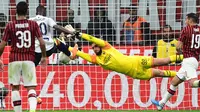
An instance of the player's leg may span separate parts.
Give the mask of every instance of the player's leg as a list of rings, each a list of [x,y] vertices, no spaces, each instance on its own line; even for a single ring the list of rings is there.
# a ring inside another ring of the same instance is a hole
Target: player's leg
[[[178,71],[176,76],[172,79],[170,87],[168,90],[168,91],[164,96],[161,101],[152,100],[152,103],[156,105],[157,105],[158,109],[158,110],[162,109],[166,102],[174,95],[178,85],[184,81],[185,80],[191,81],[191,85],[192,87],[196,87],[199,86],[199,81],[197,79],[197,73],[196,71],[198,67],[198,63],[196,59],[194,58],[187,58],[189,59],[184,59],[182,63],[182,66],[179,71]]]
[[[24,83],[24,85],[27,89],[28,93],[28,100],[29,104],[30,112],[35,112],[37,104],[37,100],[36,96],[37,97],[35,89],[36,85],[37,87],[36,76],[36,72],[34,64],[32,61],[24,61],[22,65],[22,75]]]
[[[69,46],[70,45],[66,44],[59,39],[58,38],[54,38],[54,41],[58,49],[68,56],[71,56],[71,52],[68,50]]]
[[[35,53],[35,60],[34,61],[36,67],[39,63],[42,57],[42,54],[40,53]]]
[[[184,59],[182,65],[183,66],[185,66],[186,75],[186,79],[189,83],[190,86],[194,88],[199,87],[200,87],[200,81],[198,80],[197,73],[198,75],[197,71],[199,63],[198,62],[195,58],[191,58],[187,59]]]
[[[22,112],[21,99],[20,93],[19,90],[19,85],[11,85],[12,89],[11,95],[11,99],[14,107],[14,111],[17,112]]]
[[[54,41],[58,49],[61,51],[67,56],[71,59],[72,59],[72,60],[76,58],[76,54],[78,50],[78,46],[76,43],[72,51],[70,53],[69,49],[69,45],[62,42],[60,39],[56,38],[55,40],[54,38]]]
[[[182,80],[177,76],[176,76],[172,79],[171,84],[168,90],[165,94],[163,98],[161,98],[163,99],[159,101],[152,99],[154,100],[151,100],[154,105],[156,105],[156,106],[158,110],[162,110],[167,101],[174,95],[179,84],[183,82],[183,80]]]
[[[11,96],[11,100],[13,104],[14,108],[14,111],[17,112],[22,112],[21,99],[21,97],[19,91],[20,80],[22,67],[21,66],[21,62],[12,62],[8,64],[8,73],[9,77],[8,80],[10,81],[8,81],[12,88]]]
[[[28,112],[35,112],[36,111],[37,103],[37,95],[35,90],[36,86],[25,86],[25,88],[26,88],[28,92],[28,96],[29,108],[30,111]]]
[[[35,53],[35,60],[34,61],[36,67],[39,63],[42,57],[42,54],[40,53]],[[42,102],[42,101],[40,97],[37,97],[37,101],[39,101],[36,103],[41,104]]]
[[[5,88],[3,83],[2,85],[0,84],[1,87],[0,89],[0,108],[4,109],[6,106],[5,106],[5,99],[9,92],[9,91],[6,87]],[[1,82],[0,82],[1,83]]]
[[[51,50],[46,51],[46,53],[47,57],[51,56],[53,53],[57,53],[57,48],[55,44],[54,44],[53,48],[49,49]]]
[[[172,56],[165,58],[155,58],[153,59],[153,63],[152,67],[160,66],[169,64],[173,62],[181,62],[183,59],[183,55],[172,55]]]
[[[156,69],[152,68],[152,78],[155,77],[172,77],[176,76],[176,73],[178,72],[169,70],[164,70]]]

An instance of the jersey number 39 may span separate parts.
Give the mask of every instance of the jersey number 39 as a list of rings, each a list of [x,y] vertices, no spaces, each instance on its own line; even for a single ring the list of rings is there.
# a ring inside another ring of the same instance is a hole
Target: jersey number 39
[[[198,49],[200,46],[200,35],[198,35],[192,34],[191,48],[193,48]]]
[[[31,34],[29,30],[24,30],[26,31],[18,31],[17,30],[16,35],[20,41],[21,42],[17,42],[16,45],[18,48],[23,48],[21,47],[29,48],[31,45]]]

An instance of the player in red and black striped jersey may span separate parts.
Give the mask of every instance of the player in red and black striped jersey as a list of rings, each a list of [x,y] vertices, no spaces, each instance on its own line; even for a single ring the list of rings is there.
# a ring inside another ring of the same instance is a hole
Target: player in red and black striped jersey
[[[182,33],[181,31],[181,35],[179,39],[179,43],[181,43],[178,45],[182,45],[179,48],[183,47],[182,48],[182,52],[184,56],[184,58],[187,58],[194,57],[198,60],[199,60],[200,48],[200,42],[199,44],[200,40],[199,41],[200,37],[200,25],[199,27],[196,23],[195,25],[189,25],[183,28]],[[180,48],[179,51],[181,50]]]
[[[10,62],[17,61],[26,61],[24,60],[34,61],[35,59],[35,41],[35,37],[39,38],[42,37],[40,31],[36,22],[25,19],[21,19],[23,20],[19,20],[13,21],[7,24],[2,40],[6,43],[10,38],[11,41]]]
[[[1,56],[8,40],[10,39],[11,41],[11,48],[8,69],[9,81],[7,81],[11,84],[12,88],[11,98],[13,103],[14,109],[15,112],[22,112],[21,101],[19,90],[20,81],[21,75],[23,79],[24,85],[27,89],[28,93],[28,99],[30,107],[30,112],[35,112],[37,103],[35,87],[37,86],[35,65],[33,61],[35,60],[35,39],[37,38],[39,41],[42,54],[41,64],[44,65],[46,64],[46,51],[45,44],[42,37],[38,24],[36,22],[29,20],[26,19],[27,12],[28,8],[28,6],[26,2],[19,2],[16,7],[17,11],[17,20],[8,23],[4,32],[3,39],[2,37],[2,41],[0,44],[0,56]],[[0,61],[0,68],[3,69],[3,63],[4,62]]]
[[[158,111],[159,110],[162,110],[167,101],[174,95],[177,88],[179,84],[186,80],[188,81],[190,86],[194,88],[200,87],[200,80],[197,79],[197,69],[199,65],[199,61],[200,49],[200,26],[198,26],[198,18],[197,14],[193,13],[189,13],[188,15],[187,13],[185,24],[186,22],[186,27],[184,27],[181,33],[177,46],[177,50],[178,52],[182,52],[184,57],[181,67],[178,72],[176,76],[172,79],[171,84],[168,90],[168,91],[162,99],[163,100],[158,101],[156,100],[152,100],[152,103],[157,106]]]

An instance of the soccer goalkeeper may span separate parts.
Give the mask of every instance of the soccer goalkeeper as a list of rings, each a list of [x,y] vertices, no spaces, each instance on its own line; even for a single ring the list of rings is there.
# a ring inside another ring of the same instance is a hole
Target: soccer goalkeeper
[[[181,55],[174,55],[167,58],[154,58],[151,56],[128,56],[124,55],[121,53],[107,42],[98,38],[96,38],[90,35],[82,33],[79,33],[74,30],[71,25],[64,27],[71,32],[71,34],[77,35],[84,39],[90,41],[88,42],[92,42],[92,48],[94,51],[95,55],[91,55],[77,50],[77,45],[73,46],[75,48],[69,47],[69,51],[71,51],[73,57],[78,56],[92,63],[97,64],[101,66],[105,69],[115,71],[126,75],[131,77],[135,79],[148,80],[154,77],[173,77],[177,74],[175,73],[177,72],[168,70],[163,70],[152,68],[153,67],[169,64],[169,63],[183,60],[183,56]],[[60,42],[56,43],[58,45],[59,43]]]

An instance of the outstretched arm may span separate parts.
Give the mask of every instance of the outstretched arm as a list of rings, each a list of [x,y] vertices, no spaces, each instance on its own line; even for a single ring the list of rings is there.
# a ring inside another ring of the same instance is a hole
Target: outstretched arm
[[[61,32],[63,32],[69,34],[72,32],[70,32],[63,27],[59,25],[54,25],[53,28],[58,31]]]
[[[70,32],[72,33],[70,34],[74,34],[79,36],[84,39],[88,41],[96,44],[101,47],[105,47],[107,44],[106,45],[106,41],[103,40],[90,35],[84,33],[80,33],[75,30],[71,25],[66,25],[65,28],[66,29]]]
[[[91,55],[87,53],[85,53],[81,51],[78,50],[76,54],[78,56],[92,63],[96,64],[96,56],[95,55]],[[71,51],[74,49],[71,47],[68,48],[70,52]]]
[[[48,18],[48,25],[56,30],[60,32],[63,32],[69,34],[72,33],[63,27],[59,25],[57,25],[57,24],[52,18]]]
[[[94,43],[101,47],[105,47],[106,46],[106,42],[103,40],[90,35],[83,33],[79,35],[81,36],[80,37],[84,39],[89,41],[90,42]]]

